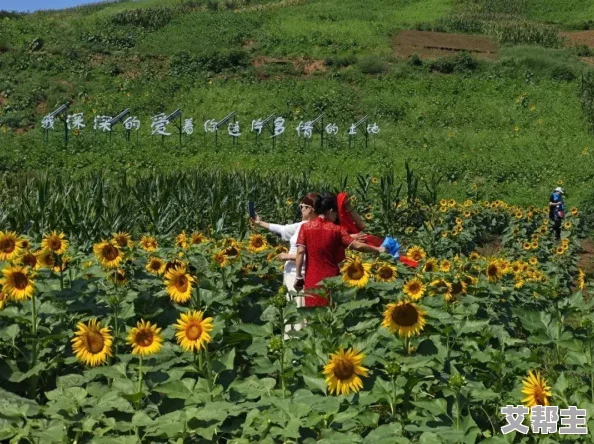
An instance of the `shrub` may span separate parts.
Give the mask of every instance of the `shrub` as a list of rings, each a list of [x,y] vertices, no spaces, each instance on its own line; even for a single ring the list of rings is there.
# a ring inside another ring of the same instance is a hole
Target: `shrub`
[[[455,66],[453,59],[450,57],[442,57],[444,58],[439,58],[433,61],[429,65],[429,70],[433,72],[434,71],[446,74],[453,73]]]
[[[208,10],[215,11],[217,11],[219,7],[219,3],[218,0],[208,0],[206,4]]]
[[[408,60],[408,64],[412,66],[422,66],[423,64],[423,62],[420,57],[416,54],[412,54],[409,58]]]
[[[478,67],[478,61],[469,53],[464,51],[459,53],[455,56],[453,61],[454,65],[454,69],[456,72],[475,71]]]
[[[173,16],[173,9],[169,8],[160,8],[131,9],[123,11],[113,15],[111,18],[112,23],[119,26],[131,26],[142,27],[146,29],[153,30],[159,29],[167,25]]]
[[[568,67],[564,65],[558,65],[553,68],[551,72],[551,79],[561,81],[565,81],[569,82],[575,79],[575,73]]]
[[[357,63],[357,57],[352,54],[351,55],[343,56],[329,57],[324,60],[324,64],[329,67],[333,66],[343,68],[341,67],[346,67]]]
[[[376,56],[368,56],[358,60],[357,64],[359,68],[363,73],[372,75],[385,73],[389,71],[389,64],[382,60]]]

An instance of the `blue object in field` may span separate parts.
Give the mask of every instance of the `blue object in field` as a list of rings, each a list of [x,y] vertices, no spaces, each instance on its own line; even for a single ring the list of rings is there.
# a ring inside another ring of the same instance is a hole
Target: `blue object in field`
[[[400,246],[399,242],[395,239],[391,237],[386,237],[383,242],[381,246],[386,248],[386,252],[391,255],[395,258],[399,258],[399,250]]]

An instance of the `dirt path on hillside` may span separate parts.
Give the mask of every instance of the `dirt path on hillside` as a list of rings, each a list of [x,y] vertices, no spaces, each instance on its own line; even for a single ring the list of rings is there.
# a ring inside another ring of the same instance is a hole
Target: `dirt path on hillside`
[[[409,30],[400,32],[393,37],[393,51],[396,56],[406,58],[414,54],[424,59],[436,58],[446,56],[458,52],[464,51],[469,52],[480,58],[487,59],[497,59],[498,46],[488,36],[476,35],[447,33],[424,31]]]

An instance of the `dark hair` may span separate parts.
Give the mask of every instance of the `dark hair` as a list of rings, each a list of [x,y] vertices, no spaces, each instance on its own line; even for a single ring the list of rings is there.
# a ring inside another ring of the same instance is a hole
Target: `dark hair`
[[[332,193],[327,192],[323,192],[316,197],[313,207],[316,214],[321,215],[331,210],[338,212],[338,208],[337,197]]]
[[[301,199],[301,203],[311,206],[313,209],[316,198],[320,195],[318,193],[310,193],[306,195]]]

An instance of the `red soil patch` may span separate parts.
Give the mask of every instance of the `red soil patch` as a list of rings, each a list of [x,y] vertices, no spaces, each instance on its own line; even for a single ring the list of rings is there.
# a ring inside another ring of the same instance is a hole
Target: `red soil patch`
[[[393,37],[393,49],[396,56],[405,58],[415,54],[424,59],[443,57],[458,52],[464,51],[472,53],[480,58],[489,59],[496,59],[498,50],[497,46],[489,37],[476,35],[445,33],[409,30],[411,31],[401,31]]]
[[[574,46],[585,45],[590,47],[594,47],[594,30],[585,30],[587,31],[567,32],[561,32],[560,34],[565,40],[565,46]]]
[[[586,274],[590,274],[594,272],[594,242],[590,239],[586,239],[581,242],[582,253],[580,253],[578,261],[578,265]]]

